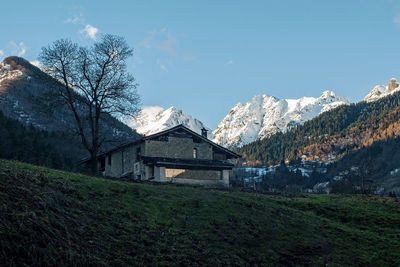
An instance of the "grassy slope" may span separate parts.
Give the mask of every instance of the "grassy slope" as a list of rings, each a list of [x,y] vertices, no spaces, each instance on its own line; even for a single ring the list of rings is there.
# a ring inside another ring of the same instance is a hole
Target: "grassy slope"
[[[268,264],[300,265],[334,263],[330,265],[400,265],[400,204],[388,198],[329,195],[295,195],[289,196],[267,195],[222,191],[181,186],[138,184],[113,181],[53,170],[15,162],[0,160],[0,265],[55,265],[62,262],[71,265],[139,265],[179,263],[185,265],[246,265],[260,263]]]

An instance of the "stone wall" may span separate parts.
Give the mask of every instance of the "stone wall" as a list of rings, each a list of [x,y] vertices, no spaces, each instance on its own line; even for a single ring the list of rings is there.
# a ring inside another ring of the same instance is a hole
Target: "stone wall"
[[[149,179],[153,179],[160,182],[167,182],[193,184],[215,186],[229,186],[229,179],[233,172],[232,170],[222,170],[224,171],[208,170],[176,169],[154,166],[145,166],[142,161],[138,161],[137,154],[137,149],[140,148],[141,156],[158,157],[185,159],[193,159],[193,149],[196,148],[197,152],[197,159],[202,159],[213,160],[213,148],[209,143],[202,141],[199,143],[194,142],[193,138],[168,136],[168,141],[154,140],[146,140],[143,142],[118,149],[111,154],[111,165],[110,162],[110,154],[106,155],[104,176],[120,177],[129,173],[132,178]],[[136,162],[140,162],[139,173],[134,173],[134,167]],[[215,157],[220,160],[226,159],[222,154]],[[235,159],[229,159],[225,161],[233,163]]]
[[[208,180],[221,180],[222,178],[222,173],[221,171],[213,170],[202,170],[182,169],[176,169],[166,168],[165,171],[165,177],[168,178],[183,178],[187,179]]]
[[[131,172],[133,173],[134,168],[134,164],[137,160],[137,149],[140,145],[130,145],[132,146],[125,147],[111,153],[111,166],[110,164],[109,155],[106,156],[105,172],[104,173],[106,176],[119,177],[124,174]]]
[[[212,146],[208,143],[202,141],[201,143],[195,143],[192,138],[183,138],[173,137],[169,136],[167,141],[146,140],[146,147],[145,156],[156,157],[178,158],[181,159],[193,159],[193,149],[196,148],[197,150],[197,159],[208,159],[212,160],[213,158]]]

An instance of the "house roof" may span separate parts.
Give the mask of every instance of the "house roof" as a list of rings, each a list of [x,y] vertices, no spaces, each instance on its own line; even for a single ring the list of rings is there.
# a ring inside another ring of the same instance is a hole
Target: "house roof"
[[[150,140],[161,136],[166,134],[180,130],[183,130],[192,135],[202,140],[219,149],[225,153],[237,158],[241,157],[240,155],[224,147],[217,144],[197,133],[193,131],[181,124],[176,126],[160,132],[151,135],[145,136],[134,141],[131,141],[127,143],[118,146],[114,148],[99,154],[99,157],[103,156],[110,153],[131,145],[140,143],[146,140]],[[88,158],[81,160],[81,164],[89,160]]]
[[[184,130],[189,133],[199,138],[215,147],[219,148],[221,150],[226,153],[231,155],[232,156],[237,158],[241,156],[230,150],[213,142],[207,138],[193,131],[181,124],[166,130],[147,136],[146,136],[141,139],[148,140],[170,133],[176,131],[180,129]]]
[[[160,166],[164,166],[176,168],[202,169],[212,169],[216,170],[231,169],[234,167],[234,164],[225,161],[219,160],[192,159],[180,159],[172,158],[158,157],[154,157],[142,156],[142,158],[145,162]]]

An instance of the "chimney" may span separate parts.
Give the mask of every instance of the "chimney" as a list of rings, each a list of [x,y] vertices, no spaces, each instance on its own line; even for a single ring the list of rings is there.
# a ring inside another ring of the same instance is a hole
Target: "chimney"
[[[208,130],[207,129],[203,127],[201,130],[201,135],[205,138],[207,138],[207,134]]]

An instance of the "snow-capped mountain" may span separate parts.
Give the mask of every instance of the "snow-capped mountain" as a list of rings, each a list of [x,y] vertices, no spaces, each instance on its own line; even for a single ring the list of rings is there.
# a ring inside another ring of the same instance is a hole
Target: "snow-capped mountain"
[[[220,122],[215,131],[213,131],[214,137],[214,142],[227,147],[238,147],[249,143],[258,139],[262,139],[270,135],[279,131],[285,131],[297,124],[301,124],[313,118],[322,113],[344,104],[351,104],[351,99],[337,95],[331,91],[324,91],[320,97],[303,97],[299,99],[279,99],[275,97],[266,95],[259,95],[254,97],[248,102],[244,104],[240,103],[236,104],[230,111],[226,117]]]
[[[52,133],[61,134],[63,140],[56,145],[58,150],[73,154],[77,156],[86,156],[86,152],[75,134],[75,119],[70,111],[66,106],[58,105],[51,108],[42,100],[52,88],[44,81],[52,79],[39,68],[33,65],[28,61],[20,57],[11,56],[4,59],[0,64],[0,112],[7,117],[20,121],[22,124],[35,127]],[[107,138],[103,146],[105,150],[139,137],[132,129],[115,118],[106,114],[102,119],[102,130],[101,134]],[[85,110],[82,106],[77,112],[84,114]],[[69,142],[70,146],[64,146]],[[114,142],[107,142],[111,140]]]
[[[399,92],[400,90],[399,84],[395,78],[392,78],[387,86],[381,85],[377,85],[373,88],[369,94],[365,96],[364,101],[368,102],[372,102],[387,96],[396,92]]]
[[[16,79],[23,75],[22,71],[17,69],[15,69],[15,70],[11,68],[10,64],[0,62],[0,86],[3,82]]]
[[[201,129],[204,128],[208,130],[208,138],[211,139],[213,138],[211,130],[207,127],[200,121],[173,106],[167,109],[161,107],[155,106],[150,106],[142,109],[137,117],[128,124],[138,132],[139,134],[148,135],[156,133],[173,127],[181,124],[201,135]]]

